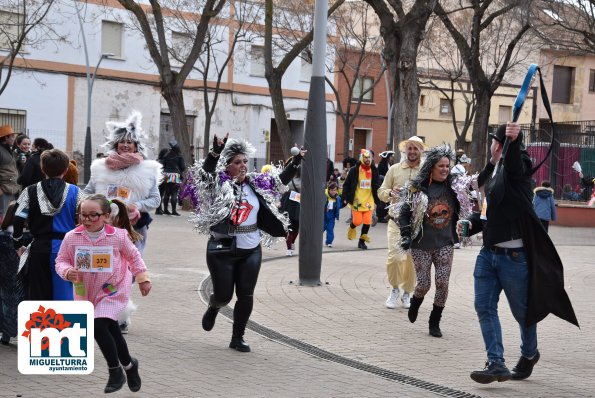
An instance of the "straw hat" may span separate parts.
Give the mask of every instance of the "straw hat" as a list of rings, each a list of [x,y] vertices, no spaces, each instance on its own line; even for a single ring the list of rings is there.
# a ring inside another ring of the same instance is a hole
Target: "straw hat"
[[[16,134],[10,125],[2,125],[4,126],[0,126],[0,138],[6,136],[13,135],[11,134]]]
[[[405,153],[406,149],[406,148],[409,143],[412,143],[417,146],[420,150],[420,151],[424,151],[427,148],[424,143],[422,139],[416,136],[413,136],[408,139],[403,141],[399,144],[399,150]]]

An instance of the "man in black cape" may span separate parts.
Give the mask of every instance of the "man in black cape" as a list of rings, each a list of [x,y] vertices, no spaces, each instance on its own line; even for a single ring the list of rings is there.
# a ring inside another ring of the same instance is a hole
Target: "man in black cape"
[[[564,289],[563,266],[553,243],[534,212],[532,204],[531,177],[534,171],[530,158],[522,142],[519,124],[509,123],[499,127],[492,136],[491,159],[480,174],[478,180],[479,186],[484,188],[486,200],[481,215],[477,213],[470,218],[470,235],[483,231],[483,246],[477,258],[474,272],[475,306],[488,356],[485,369],[471,372],[471,378],[478,383],[486,384],[494,381],[521,380],[529,377],[540,356],[537,346],[537,323],[542,320],[550,313],[579,326],[569,298]],[[510,373],[505,364],[501,328],[497,310],[499,295],[504,290],[512,313],[519,325],[521,334],[521,357]],[[505,140],[510,142],[506,151]],[[462,229],[459,221],[458,232]]]

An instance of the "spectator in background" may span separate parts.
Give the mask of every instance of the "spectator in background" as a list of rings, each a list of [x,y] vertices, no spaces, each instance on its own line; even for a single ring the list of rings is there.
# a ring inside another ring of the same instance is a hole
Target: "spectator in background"
[[[10,125],[0,126],[0,223],[10,202],[15,199],[15,195],[19,194],[20,188],[17,182],[18,172],[16,162],[13,156],[12,147],[15,141],[16,135]]]
[[[327,157],[326,164],[326,182],[330,181],[333,175],[334,167],[334,162],[328,158]]]
[[[352,158],[352,153],[350,150],[348,156],[344,158],[343,163],[343,167],[349,170],[352,167],[356,165],[357,161],[353,156]]]
[[[37,138],[33,141],[32,148],[32,153],[25,164],[21,173],[17,181],[23,189],[31,185],[38,183],[44,179],[44,175],[41,169],[40,156],[46,150],[53,149],[53,145],[43,138]]]
[[[16,138],[14,150],[14,154],[16,162],[17,168],[20,175],[26,162],[31,154],[31,140],[27,135],[23,134],[19,134]]]
[[[381,159],[378,165],[379,180],[379,184],[382,184],[386,175],[387,175],[388,169],[392,166],[395,152],[391,151],[385,151],[379,154]],[[388,215],[387,204],[383,201],[379,201],[376,211],[378,222],[383,223],[388,223]]]
[[[178,193],[180,185],[182,181],[182,176],[186,168],[184,160],[181,154],[181,151],[177,141],[173,138],[169,143],[170,148],[159,162],[163,164],[163,174],[164,176],[163,183],[159,186],[164,185],[163,190],[164,194],[162,202],[163,204],[163,214],[169,215],[180,216],[180,214],[175,210],[178,203]],[[168,202],[171,203],[172,211],[171,214],[168,209]],[[155,214],[159,214],[157,210]],[[161,205],[158,208],[159,211]]]
[[[162,202],[163,204],[163,198],[165,191],[165,179],[162,179],[162,180],[158,187],[159,192],[161,200],[161,201],[155,212],[156,215],[163,215]],[[157,159],[159,163],[163,164],[163,159],[164,157],[167,153],[169,149],[167,148],[162,148],[159,153]]]
[[[571,184],[566,184],[563,189],[562,199],[565,200],[575,201],[579,201],[580,199],[580,194],[572,189],[572,188]]]
[[[76,160],[72,159],[70,159],[67,171],[63,178],[64,181],[70,184],[74,185],[78,185],[79,177],[79,173],[78,166]]]
[[[556,221],[556,212],[555,201],[553,197],[554,190],[551,187],[551,181],[545,180],[541,182],[541,187],[534,188],[533,206],[536,213],[546,231],[548,231],[549,221]]]

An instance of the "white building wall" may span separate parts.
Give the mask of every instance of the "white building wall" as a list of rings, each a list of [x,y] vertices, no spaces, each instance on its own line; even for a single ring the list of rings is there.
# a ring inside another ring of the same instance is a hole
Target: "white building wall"
[[[15,70],[8,85],[0,97],[0,108],[25,110],[27,114],[27,133],[32,139],[40,137],[48,140],[57,148],[66,149],[67,112],[68,88],[67,75]]]
[[[92,152],[94,157],[97,153],[105,153],[108,149],[101,145],[105,143],[107,132],[105,125],[105,121],[124,121],[133,110],[137,110],[143,114],[142,126],[149,138],[152,149],[149,153],[149,158],[154,158],[158,152],[158,145],[160,122],[160,95],[158,90],[155,86],[101,79],[97,79],[94,84],[92,96],[91,117]],[[87,83],[86,78],[77,78],[75,82],[74,99],[74,135],[73,150],[84,153],[84,142],[87,120]]]
[[[0,107],[27,110],[27,123],[30,131],[53,135],[50,140],[58,147],[65,148],[68,128],[68,75],[75,75],[73,93],[73,150],[83,153],[87,118],[87,80],[85,74],[85,53],[79,24],[73,3],[58,2],[49,16],[58,34],[66,37],[66,41],[45,42],[42,46],[28,48],[24,58],[30,61],[57,69],[57,73],[15,71],[6,91],[0,98]],[[91,115],[92,149],[93,155],[107,150],[101,146],[105,141],[105,121],[110,120],[124,120],[132,110],[139,110],[143,115],[143,126],[150,138],[154,150],[152,156],[158,152],[161,113],[169,113],[167,105],[161,96],[158,84],[151,82],[142,83],[142,79],[156,79],[157,71],[147,51],[144,38],[133,28],[127,27],[124,32],[121,59],[102,59],[99,76],[94,83]],[[250,75],[250,59],[246,56],[249,46],[236,48],[233,76],[235,84],[242,85],[242,90],[256,93],[221,93],[212,122],[211,134],[225,134],[245,138],[257,144],[262,141],[262,132],[270,129],[273,113],[266,79]],[[84,31],[92,71],[101,55],[101,21],[106,20],[130,23],[130,14],[124,10],[77,2],[84,20]],[[302,92],[304,98],[285,98],[285,104],[291,120],[305,120],[307,112],[307,93],[309,89],[309,79],[303,79],[299,57],[292,63],[283,79],[283,88]],[[194,145],[198,148],[202,147],[205,118],[203,93],[199,90],[185,90],[184,97],[187,113],[195,117]],[[227,28],[219,29],[220,38],[224,39],[217,47],[218,64],[223,63],[228,37]],[[335,116],[328,110],[328,142],[334,144]],[[199,72],[192,72],[190,78],[201,79]],[[118,72],[125,72],[129,75],[114,77]],[[223,83],[227,82],[228,73],[223,73]],[[55,66],[47,62],[56,62]]]

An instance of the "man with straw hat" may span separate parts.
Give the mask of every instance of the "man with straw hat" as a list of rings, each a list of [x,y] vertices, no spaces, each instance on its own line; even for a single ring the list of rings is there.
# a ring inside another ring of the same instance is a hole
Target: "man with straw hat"
[[[392,309],[396,308],[397,300],[400,294],[400,287],[404,290],[401,298],[404,308],[410,308],[410,298],[415,286],[416,277],[411,255],[407,252],[399,251],[397,247],[401,239],[399,228],[395,219],[391,218],[388,223],[387,229],[388,253],[386,265],[388,280],[392,287],[391,291],[385,303],[386,307]],[[421,155],[426,148],[423,142],[417,135],[399,143],[399,150],[407,155],[400,163],[395,164],[390,167],[378,192],[378,196],[380,200],[389,204],[397,201],[400,189],[408,182],[416,177],[420,168]]]
[[[20,187],[16,181],[18,177],[18,171],[13,154],[12,147],[16,138],[16,134],[10,125],[0,126],[0,221],[3,219],[5,211],[9,203],[14,200],[20,189]]]

